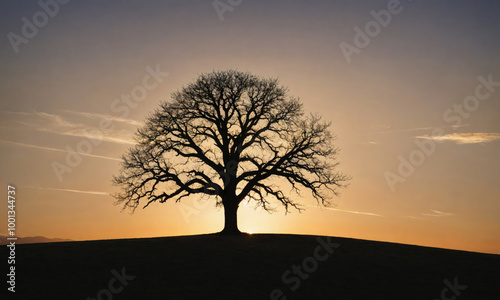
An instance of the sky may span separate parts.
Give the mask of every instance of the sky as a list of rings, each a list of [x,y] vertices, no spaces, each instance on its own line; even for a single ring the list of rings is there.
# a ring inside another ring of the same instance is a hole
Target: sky
[[[39,236],[83,240],[188,235],[216,232],[223,228],[223,211],[194,197],[175,203],[154,204],[131,214],[114,204],[112,178],[120,170],[120,156],[133,146],[133,135],[159,103],[170,99],[170,94],[196,79],[199,74],[219,70],[234,69],[265,77],[277,78],[289,88],[290,96],[300,97],[306,111],[318,113],[332,124],[331,130],[337,137],[339,170],[352,176],[349,187],[342,190],[333,208],[319,208],[307,193],[299,201],[308,207],[306,211],[287,214],[276,204],[277,212],[270,214],[243,202],[238,213],[240,230],[254,233],[283,233],[339,236],[500,254],[500,26],[500,3],[489,1],[442,0],[438,1],[228,1],[42,1],[4,1],[0,3],[0,127],[1,179],[5,195],[9,184],[16,187],[16,232],[18,236]],[[0,206],[1,219],[7,220],[7,202]],[[7,221],[1,221],[0,235],[7,234]]]

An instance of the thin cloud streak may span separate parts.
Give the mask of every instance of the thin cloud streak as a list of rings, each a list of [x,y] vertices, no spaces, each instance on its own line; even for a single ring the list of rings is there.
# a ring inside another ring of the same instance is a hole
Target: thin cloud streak
[[[485,143],[492,142],[500,140],[500,133],[452,133],[454,134],[449,134],[438,136],[427,136],[429,135],[418,136],[415,138],[432,140],[439,141],[453,141],[457,144],[468,144]]]
[[[338,209],[329,207],[322,207],[310,205],[305,205],[308,207],[310,207],[324,209],[336,211],[349,213],[356,214],[366,215],[370,216],[385,217],[382,215],[373,213],[365,212],[354,211]]]
[[[455,125],[447,126],[431,127],[427,127],[413,128],[397,130],[385,131],[379,132],[379,134],[393,133],[406,132],[418,131],[425,130],[431,130],[437,128],[457,128],[470,126],[467,124],[463,124],[465,125]]]
[[[451,216],[456,214],[446,212],[442,212],[437,210],[429,210],[433,213],[431,214],[427,213],[423,213],[420,215],[434,217],[438,217]]]
[[[0,142],[17,146],[30,148],[43,150],[50,151],[60,152],[64,153],[68,153],[69,151],[61,149],[49,147],[40,146],[28,144],[21,143],[10,141],[0,140]],[[103,156],[91,154],[83,153],[79,153],[79,155],[90,157],[117,161],[121,161],[121,159],[117,158]]]
[[[82,116],[93,119],[108,119],[108,120],[120,122],[135,126],[140,126],[144,125],[143,123],[132,119],[127,119],[115,116],[104,114],[94,113],[82,112],[67,110],[62,110],[62,111],[67,113],[74,114]]]
[[[429,210],[433,213],[423,213],[419,214],[422,216],[431,217],[443,217],[452,216],[456,215],[454,213],[444,212],[436,210]],[[405,218],[418,219],[422,220],[426,218],[414,216],[405,216]]]
[[[2,111],[5,113],[26,116],[29,118],[28,122],[16,120],[12,122],[18,123],[38,131],[46,132],[60,135],[82,137],[95,140],[112,142],[122,144],[135,144],[129,131],[123,130],[101,130],[97,128],[80,123],[76,123],[65,120],[62,116],[43,112],[20,112]]]
[[[27,188],[43,190],[49,190],[67,192],[80,193],[87,194],[98,195],[102,195],[109,196],[109,193],[96,191],[86,191],[70,189],[49,188],[45,187],[27,186],[24,187]]]
[[[436,210],[431,210],[432,212],[437,214],[444,215],[455,215],[452,213],[443,212]]]

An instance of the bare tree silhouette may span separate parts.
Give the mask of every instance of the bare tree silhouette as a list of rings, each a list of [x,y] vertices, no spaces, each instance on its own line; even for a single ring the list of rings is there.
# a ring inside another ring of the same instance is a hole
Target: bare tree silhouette
[[[267,211],[272,211],[269,200],[274,199],[283,205],[287,213],[290,207],[300,210],[304,209],[280,189],[287,186],[298,195],[301,189],[309,190],[318,203],[325,206],[332,206],[331,197],[338,194],[338,188],[345,187],[348,177],[336,171],[337,164],[336,157],[338,150],[332,143],[334,138],[328,129],[329,123],[322,122],[318,115],[304,116],[302,105],[297,98],[287,97],[287,88],[278,84],[278,79],[263,79],[248,73],[229,70],[203,74],[194,82],[172,94],[173,101],[161,103],[159,108],[147,118],[145,126],[139,129],[136,136],[137,144],[124,155],[120,174],[114,177],[113,182],[122,189],[114,196],[123,207],[135,210],[143,198],[146,202],[144,208],[154,202],[162,203],[170,199],[178,201],[187,196],[195,194],[204,194],[215,198],[216,205],[224,208],[225,224],[222,233],[234,234],[240,232],[237,225],[237,209],[243,199],[253,201]],[[278,185],[271,181],[281,179]]]

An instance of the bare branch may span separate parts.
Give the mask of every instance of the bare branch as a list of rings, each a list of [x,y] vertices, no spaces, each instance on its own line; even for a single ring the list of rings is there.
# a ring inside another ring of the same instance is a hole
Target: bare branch
[[[338,149],[333,146],[334,137],[328,130],[330,124],[324,122],[316,115],[305,116],[299,99],[288,97],[286,87],[280,86],[276,79],[262,79],[250,74],[230,70],[203,74],[194,82],[172,94],[172,101],[160,103],[160,108],[149,116],[144,127],[138,130],[136,137],[137,144],[123,156],[121,173],[114,178],[114,183],[122,188],[121,192],[115,195],[117,202],[123,204],[123,208],[137,209],[142,198],[146,200],[144,207],[154,202],[164,202],[170,199],[180,200],[194,194],[206,194],[218,198],[217,203],[237,205],[245,198],[255,201],[256,205],[268,211],[272,211],[269,200],[273,199],[284,206],[286,213],[291,208],[302,210],[299,204],[283,193],[278,185],[267,183],[281,179],[291,185],[292,191],[308,190],[319,203],[326,206],[332,205],[332,196],[337,196],[339,188],[345,187],[349,177],[336,171],[338,164],[336,157]]]

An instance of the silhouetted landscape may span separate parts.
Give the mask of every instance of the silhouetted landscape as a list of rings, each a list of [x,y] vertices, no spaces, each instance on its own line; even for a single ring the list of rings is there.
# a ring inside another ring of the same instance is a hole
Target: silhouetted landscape
[[[157,238],[33,244],[17,246],[18,266],[17,296],[26,299],[92,299],[103,289],[108,289],[109,282],[113,277],[112,269],[128,278],[120,293],[113,294],[113,299],[271,299],[271,292],[279,288],[287,299],[440,299],[442,290],[447,288],[443,280],[448,280],[452,283],[456,277],[459,285],[467,286],[461,292],[460,299],[496,299],[500,292],[500,256],[496,255],[336,237],[332,237],[331,242],[340,244],[325,261],[318,262],[317,269],[306,279],[300,281],[300,286],[293,292],[290,288],[296,284],[291,278],[300,278],[292,273],[286,276],[291,282],[284,283],[281,278],[285,271],[292,270],[292,265],[301,265],[307,257],[311,257],[319,244],[316,236],[271,234],[231,235],[208,234],[204,235]],[[114,285],[117,289],[119,285],[115,279]],[[447,297],[453,297],[452,293],[448,292]]]
[[[500,1],[475,0],[267,1],[223,0],[199,1],[161,1],[149,0],[103,1],[32,0],[0,2],[0,160],[3,191],[0,212],[0,259],[4,262],[2,299],[148,300],[153,299],[272,299],[500,300]]]
[[[17,237],[16,244],[22,244],[39,243],[60,242],[69,241],[73,241],[70,239],[53,238],[49,238],[42,236],[35,236],[31,237]],[[0,245],[6,245],[10,243],[6,240],[7,236],[0,235]]]

